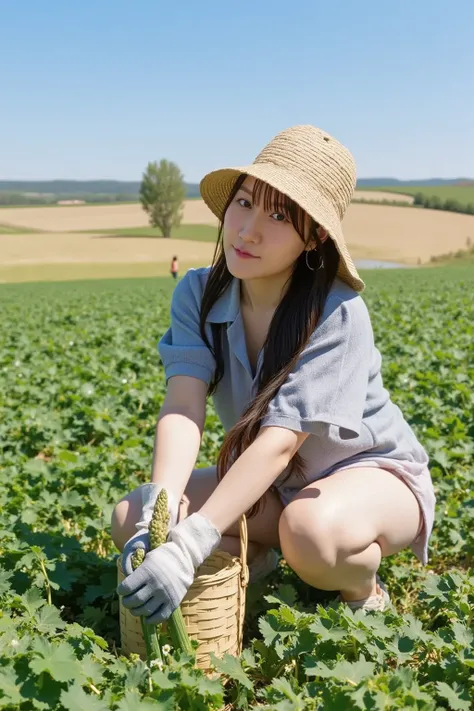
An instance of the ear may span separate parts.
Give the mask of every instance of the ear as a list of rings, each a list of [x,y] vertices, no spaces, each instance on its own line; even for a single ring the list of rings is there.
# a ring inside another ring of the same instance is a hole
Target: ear
[[[320,225],[317,230],[317,233],[320,240],[324,243],[329,236],[329,232],[322,227]]]
[[[324,243],[329,236],[329,232],[322,227],[320,225],[317,229],[317,232],[318,236],[322,243]],[[310,251],[317,248],[317,244],[316,241],[311,239],[307,244],[305,248],[306,251]]]

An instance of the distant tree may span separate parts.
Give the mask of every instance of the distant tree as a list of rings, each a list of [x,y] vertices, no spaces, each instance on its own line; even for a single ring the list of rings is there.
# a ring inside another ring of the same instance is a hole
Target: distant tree
[[[428,207],[432,209],[438,209],[438,210],[442,209],[442,202],[439,196],[435,195],[428,198],[426,207]]]
[[[444,210],[448,211],[457,212],[462,212],[464,211],[463,206],[460,202],[454,199],[450,198],[451,199],[446,199],[444,203]]]
[[[181,222],[186,191],[186,187],[181,172],[175,163],[162,159],[159,164],[155,162],[149,162],[143,175],[139,195],[143,209],[148,213],[151,226],[161,229],[163,237],[170,238],[172,229],[178,227]]]
[[[414,205],[424,205],[425,197],[425,195],[421,192],[419,192],[415,194],[414,199]]]

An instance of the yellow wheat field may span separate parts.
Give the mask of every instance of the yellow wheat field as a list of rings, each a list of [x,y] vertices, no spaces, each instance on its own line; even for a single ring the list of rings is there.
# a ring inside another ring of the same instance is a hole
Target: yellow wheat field
[[[210,263],[214,250],[214,243],[183,240],[136,238],[117,238],[96,234],[52,233],[12,235],[0,235],[0,265],[11,265],[78,263],[165,263],[170,262],[173,255],[178,252],[182,261],[205,264]]]
[[[138,203],[131,204],[44,207],[6,208],[0,210],[0,223],[16,226],[39,229],[48,232],[61,232],[89,230],[97,231],[116,228],[125,228],[144,227],[149,224],[148,216]],[[187,224],[216,224],[216,220],[210,211],[201,200],[185,200],[183,222]]]
[[[0,264],[62,263],[81,262],[167,262],[175,251],[187,261],[208,261],[212,255],[213,244],[191,241],[100,236],[100,230],[148,225],[146,215],[138,205],[115,205],[111,206],[94,206],[4,209],[0,210],[0,222],[41,229],[47,232],[27,235],[0,235]],[[474,241],[474,216],[439,211],[391,206],[352,204],[348,209],[343,225],[349,248],[354,259],[380,259],[412,264],[429,261],[430,257],[466,247],[467,237]],[[215,224],[216,220],[201,200],[186,201],[184,222],[190,224]],[[96,234],[73,234],[79,230],[96,230]]]

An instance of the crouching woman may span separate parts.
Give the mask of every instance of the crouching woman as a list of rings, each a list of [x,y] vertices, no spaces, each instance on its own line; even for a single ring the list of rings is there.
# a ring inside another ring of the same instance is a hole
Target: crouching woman
[[[381,356],[374,343],[371,320],[360,293],[364,288],[344,241],[341,222],[355,190],[355,164],[348,150],[325,132],[311,126],[295,126],[275,136],[249,167],[217,170],[207,175],[201,183],[202,197],[220,221],[219,236],[212,267],[189,271],[173,292],[170,325],[158,345],[166,373],[167,393],[157,423],[151,482],[135,489],[118,503],[112,516],[112,538],[123,554],[124,579],[117,589],[126,608],[153,623],[164,621],[183,600],[198,566],[218,547],[236,555],[239,550],[238,520],[244,511],[248,514],[250,571],[254,579],[272,566],[274,548],[280,548],[289,566],[310,586],[339,593],[340,601],[354,608],[384,609],[391,599],[377,572],[382,559],[409,547],[425,564],[434,515],[435,499],[425,450],[384,387],[381,376]],[[168,543],[148,553],[142,566],[132,572],[131,557],[137,546],[149,551],[148,526],[156,497],[163,486],[168,492],[171,524]],[[226,435],[216,466],[194,470],[205,423],[206,397],[211,394]]]

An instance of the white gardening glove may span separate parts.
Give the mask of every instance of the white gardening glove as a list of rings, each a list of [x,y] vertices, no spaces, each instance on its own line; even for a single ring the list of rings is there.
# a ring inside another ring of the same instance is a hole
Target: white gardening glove
[[[201,513],[194,513],[179,523],[170,531],[168,541],[147,554],[143,563],[117,587],[117,593],[122,596],[122,603],[134,616],[143,616],[147,624],[159,624],[165,620],[178,608],[194,580],[195,571],[218,546],[222,537],[214,525]]]
[[[133,571],[131,559],[134,553],[138,548],[143,548],[147,553],[150,549],[150,544],[148,530],[156,500],[163,487],[160,484],[148,483],[139,487],[142,503],[142,511],[140,519],[135,525],[137,532],[128,540],[123,549],[122,554],[122,568],[126,575],[130,575]],[[167,489],[168,499],[168,509],[170,513],[170,519],[169,528],[175,526],[177,521],[179,504]]]

